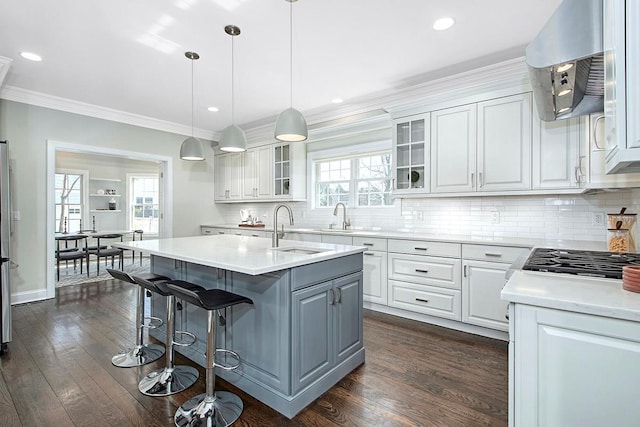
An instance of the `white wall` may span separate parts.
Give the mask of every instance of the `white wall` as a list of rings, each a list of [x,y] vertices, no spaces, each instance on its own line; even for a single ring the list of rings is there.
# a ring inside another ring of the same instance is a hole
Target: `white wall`
[[[24,104],[0,99],[0,139],[9,141],[9,155],[11,164],[13,193],[12,198],[13,210],[21,212],[21,220],[13,223],[13,233],[11,241],[11,258],[20,266],[11,270],[12,301],[27,301],[45,290],[46,258],[54,254],[47,254],[45,233],[46,215],[46,166],[47,140],[167,156],[174,158],[171,176],[173,180],[173,237],[199,234],[200,223],[218,222],[222,220],[213,202],[213,151],[207,150],[207,160],[203,162],[188,162],[179,160],[179,147],[185,136]]]

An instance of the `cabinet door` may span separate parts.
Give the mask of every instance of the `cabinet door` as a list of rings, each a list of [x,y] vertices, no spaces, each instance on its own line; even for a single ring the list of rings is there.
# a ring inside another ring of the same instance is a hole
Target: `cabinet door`
[[[394,192],[399,194],[408,193],[428,193],[430,188],[430,174],[428,168],[430,161],[429,151],[430,147],[429,140],[430,114],[423,114],[393,121],[393,170]]]
[[[228,199],[237,200],[242,199],[243,160],[243,153],[229,153],[225,165],[225,179],[228,191]]]
[[[477,191],[527,190],[531,188],[530,166],[531,156],[531,128],[532,114],[530,93],[526,93],[478,103],[478,136]]]
[[[533,189],[552,188],[576,188],[580,186],[581,180],[580,156],[579,152],[582,139],[586,137],[580,118],[574,118],[549,122],[542,121],[536,116],[533,129]]]
[[[362,347],[363,330],[361,321],[362,317],[362,274],[358,274],[352,275],[334,280],[333,284],[335,316],[334,331],[336,364],[340,363],[360,348]]]
[[[334,323],[332,282],[326,282],[321,284],[306,288],[293,292],[292,302],[293,306],[292,323],[292,348],[296,349],[292,363],[292,395],[318,379],[334,365],[334,341],[333,333]]]
[[[459,192],[475,191],[476,145],[476,105],[472,104],[433,112],[431,114],[431,192],[436,193]]]
[[[277,145],[273,147],[274,153],[274,196],[277,198],[287,198],[290,194],[291,167],[290,148],[289,144],[284,144],[282,145]]]
[[[516,426],[636,426],[640,417],[640,406],[637,401],[637,390],[640,383],[640,323],[603,317],[521,305],[517,304],[515,309],[514,396],[515,404],[514,417]]]
[[[626,5],[626,49],[628,53],[626,60],[626,81],[627,103],[627,146],[636,148],[640,147],[640,58],[638,54],[640,51],[640,28],[637,23],[640,22],[640,4],[636,1],[627,0]]]
[[[226,192],[227,188],[226,179],[226,155],[215,155],[214,158],[214,201],[224,201],[226,198]]]
[[[385,305],[387,305],[387,253],[376,251],[365,251],[363,254],[363,300],[369,302]]]
[[[509,322],[505,317],[509,302],[501,300],[500,293],[506,282],[505,274],[509,267],[509,264],[464,260],[463,265],[462,298],[462,321],[468,323],[499,330],[508,331]]]
[[[243,163],[244,161],[243,174],[243,184],[242,199],[248,200],[257,198],[258,173],[257,166],[257,158],[258,156],[257,149],[249,149],[244,152],[244,156]]]
[[[257,197],[260,199],[268,199],[272,197],[272,183],[273,161],[271,146],[262,146],[257,148],[256,149],[256,155],[255,166],[257,171],[256,174],[257,180],[256,187]]]

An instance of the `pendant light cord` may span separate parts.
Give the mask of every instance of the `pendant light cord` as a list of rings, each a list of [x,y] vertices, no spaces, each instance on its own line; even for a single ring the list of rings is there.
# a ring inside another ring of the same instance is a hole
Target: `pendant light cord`
[[[233,35],[232,34],[231,41],[232,39],[231,51],[232,55],[231,68],[231,84],[232,82],[231,89],[232,95],[231,122],[232,126],[235,123],[234,118],[234,64],[234,40],[235,36]]]
[[[194,60],[195,59],[191,58],[191,136],[194,137]]]
[[[290,2],[290,107],[293,108],[293,63],[292,59],[293,53],[293,32],[292,28],[293,16],[293,2]]]

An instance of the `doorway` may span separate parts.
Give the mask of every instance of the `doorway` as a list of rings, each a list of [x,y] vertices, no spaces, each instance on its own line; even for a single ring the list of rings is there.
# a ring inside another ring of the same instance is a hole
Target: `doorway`
[[[60,210],[57,204],[56,175],[61,169],[56,169],[56,159],[63,159],[63,169],[72,169],[81,163],[88,171],[88,176],[85,180],[84,193],[86,197],[81,221],[82,229],[97,230],[130,230],[136,223],[136,219],[139,209],[129,203],[128,184],[129,173],[156,177],[157,188],[154,193],[156,198],[148,203],[153,206],[150,215],[156,217],[154,238],[166,238],[172,236],[172,187],[171,183],[172,161],[171,157],[122,150],[74,144],[56,141],[47,141],[47,200],[46,253],[53,255],[47,257],[47,297],[51,298],[55,296],[56,281],[55,276],[55,234],[62,218],[57,218]],[[149,208],[144,212],[149,216]]]

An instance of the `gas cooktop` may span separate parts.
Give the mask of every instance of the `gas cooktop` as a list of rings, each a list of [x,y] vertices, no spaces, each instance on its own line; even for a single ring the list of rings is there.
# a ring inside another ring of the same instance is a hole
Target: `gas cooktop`
[[[640,265],[640,253],[622,253],[591,251],[556,249],[542,248],[535,248],[522,267],[523,270],[573,274],[596,277],[615,278],[622,279],[622,267],[626,265]]]

